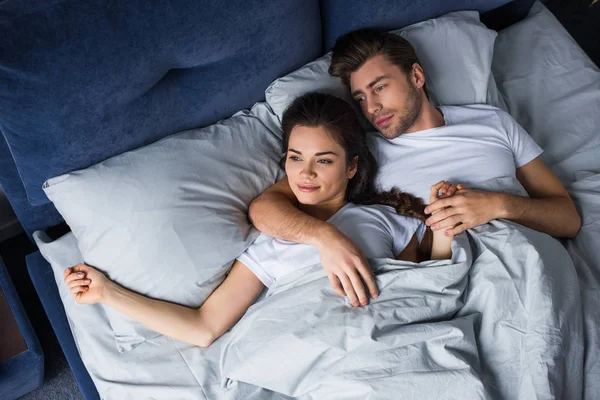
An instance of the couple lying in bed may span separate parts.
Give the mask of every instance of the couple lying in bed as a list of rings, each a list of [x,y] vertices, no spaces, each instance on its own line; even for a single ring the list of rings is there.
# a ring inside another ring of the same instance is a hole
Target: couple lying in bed
[[[574,237],[580,226],[580,218],[565,188],[539,157],[542,151],[528,134],[504,111],[486,105],[434,107],[425,93],[425,76],[413,48],[401,37],[369,30],[351,32],[339,39],[334,47],[330,73],[342,79],[370,122],[379,129],[379,133],[365,136],[354,110],[344,101],[325,94],[310,93],[300,97],[286,110],[282,122],[285,156],[283,163],[287,176],[254,201],[250,209],[250,219],[263,233],[247,251],[238,258],[227,278],[198,310],[144,297],[121,287],[90,266],[80,264],[65,271],[65,282],[79,303],[103,303],[135,319],[160,333],[201,346],[207,346],[237,322],[264,289],[289,272],[321,262],[334,289],[354,306],[368,304],[368,294],[377,298],[378,290],[365,257],[392,258],[414,261],[450,258],[453,235],[498,218],[505,218],[557,237]],[[472,189],[483,182],[504,177],[517,178],[530,197]],[[306,246],[312,246],[313,259],[293,257]],[[429,199],[429,205],[425,208],[421,199]],[[396,187],[408,190],[411,194],[400,192]]]

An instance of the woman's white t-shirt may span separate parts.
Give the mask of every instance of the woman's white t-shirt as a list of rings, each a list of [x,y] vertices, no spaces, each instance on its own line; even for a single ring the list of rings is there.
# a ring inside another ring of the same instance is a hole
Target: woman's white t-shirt
[[[381,205],[356,205],[352,203],[348,203],[334,214],[327,222],[334,226],[351,239],[363,252],[367,258],[395,258],[407,245],[415,233],[420,243],[425,231],[424,223],[415,218],[399,215],[392,207]],[[314,246],[295,243],[273,238],[263,233],[256,240],[238,259],[250,269],[261,281],[265,286],[269,287],[278,279],[292,272],[302,269],[320,262],[319,254]]]

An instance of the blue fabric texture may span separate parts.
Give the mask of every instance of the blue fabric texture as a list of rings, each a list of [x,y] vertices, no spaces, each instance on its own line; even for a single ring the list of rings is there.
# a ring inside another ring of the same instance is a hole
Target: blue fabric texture
[[[39,251],[27,256],[26,260],[29,273],[33,283],[48,316],[51,324],[76,380],[86,400],[94,400],[99,399],[99,395],[94,384],[89,375],[80,357],[74,341],[55,281],[52,269],[50,265],[42,256]]]
[[[53,204],[49,203],[38,206],[33,206],[28,202],[25,190],[17,169],[4,139],[0,134],[0,181],[10,203],[18,218],[31,240],[33,232],[37,230],[45,230],[58,224],[63,220],[55,208]]]
[[[177,0],[150,2],[143,0],[74,0],[27,2],[7,0],[0,4],[0,129],[5,137],[31,204],[38,205],[49,202],[41,188],[46,179],[74,170],[84,168],[110,157],[152,142],[179,131],[212,124],[264,99],[264,91],[270,82],[321,55],[321,33],[318,1],[290,0],[283,3],[258,0],[201,2],[194,0]]]
[[[15,319],[27,347],[27,350],[0,364],[0,398],[5,399],[15,399],[38,388],[42,384],[44,375],[44,358],[41,346],[27,316],[6,268],[3,263],[2,259],[0,259],[0,287]]]
[[[496,8],[510,1],[504,0],[458,0],[454,1],[442,0],[419,1],[409,0],[321,0],[321,13],[324,50],[331,49],[337,38],[356,29],[367,28],[376,28],[388,30],[399,29],[414,23],[441,16],[450,12],[464,10],[473,10],[484,12]]]

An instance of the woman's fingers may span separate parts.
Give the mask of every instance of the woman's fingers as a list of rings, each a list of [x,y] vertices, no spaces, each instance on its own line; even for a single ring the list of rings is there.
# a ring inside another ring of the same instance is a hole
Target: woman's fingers
[[[78,280],[73,280],[71,281],[67,284],[69,288],[72,288],[80,286],[88,286],[91,282],[91,280],[89,279],[76,279]]]
[[[430,204],[434,202],[438,199],[439,195],[439,190],[444,186],[445,182],[443,180],[431,186],[430,193],[430,198],[429,202]]]
[[[72,294],[76,294],[89,290],[89,287],[87,286],[74,286],[76,287],[71,287],[70,290]]]
[[[77,272],[79,273],[72,273],[67,276],[64,280],[64,282],[68,284],[70,282],[74,280],[76,280],[84,278],[86,276],[85,273],[81,272]]]

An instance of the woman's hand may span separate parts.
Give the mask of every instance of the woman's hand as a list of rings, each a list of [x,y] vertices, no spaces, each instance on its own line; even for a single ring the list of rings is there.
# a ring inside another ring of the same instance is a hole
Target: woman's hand
[[[441,199],[452,197],[458,191],[466,189],[465,185],[459,184],[453,184],[445,181],[441,181],[431,186],[429,205]]]
[[[103,274],[92,267],[84,264],[79,264],[75,266],[68,268],[64,271],[64,281],[68,286],[77,303],[82,304],[91,304],[103,302],[107,292],[112,287],[113,283]]]

